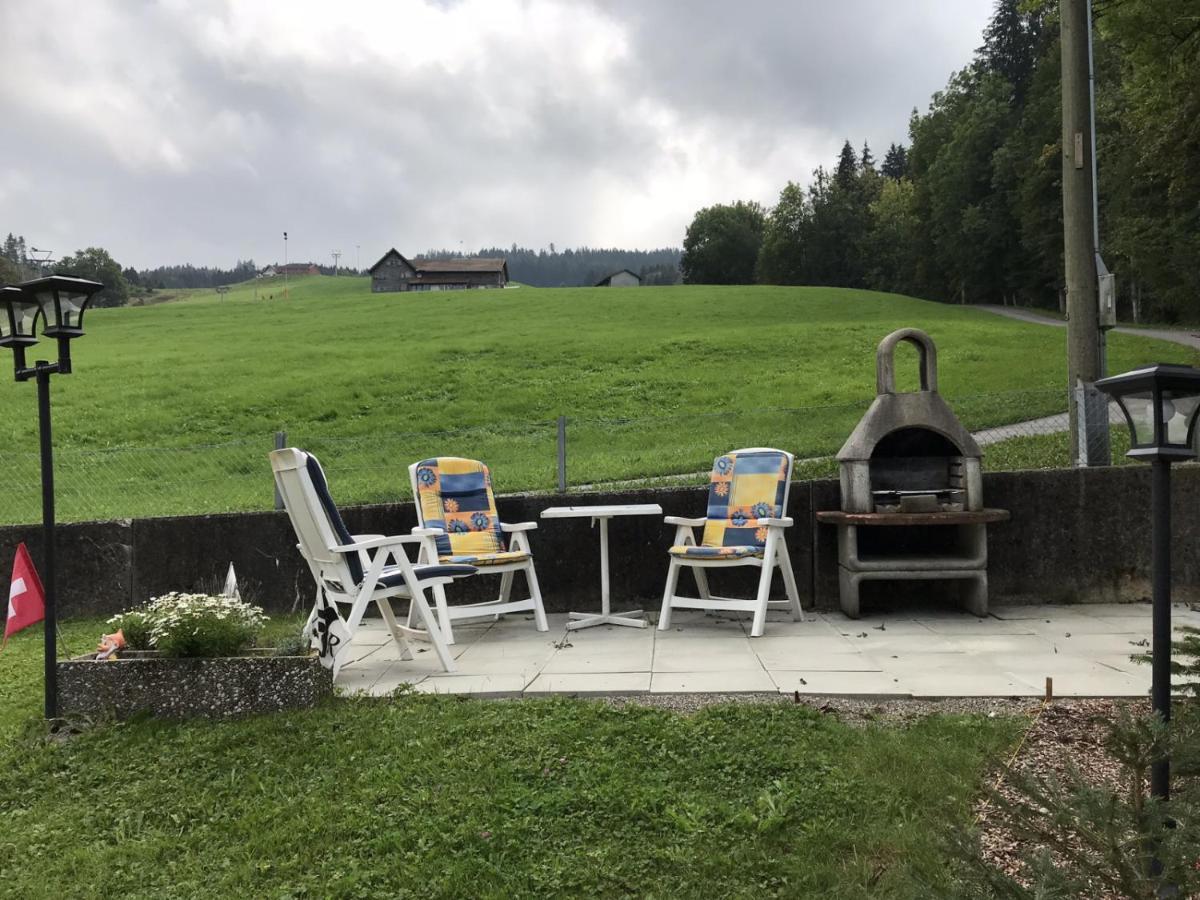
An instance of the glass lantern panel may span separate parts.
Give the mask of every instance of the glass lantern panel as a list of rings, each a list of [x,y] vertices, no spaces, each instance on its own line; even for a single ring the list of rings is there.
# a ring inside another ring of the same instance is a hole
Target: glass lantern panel
[[[25,300],[19,300],[13,303],[14,316],[16,320],[16,334],[31,336],[34,334],[35,323],[39,308],[36,303]]]
[[[51,329],[56,328],[60,325],[57,305],[55,301],[56,297],[56,291],[48,288],[37,291],[35,295],[43,315],[43,329]]]
[[[1152,392],[1148,391],[1124,395],[1117,398],[1129,418],[1133,433],[1132,438],[1134,446],[1152,446],[1155,442],[1154,402]]]
[[[18,293],[17,298],[9,301],[5,295],[4,303],[11,309],[11,319],[9,309],[4,309],[0,316],[0,338],[7,338],[17,336],[32,337],[34,333],[35,323],[39,308],[37,304],[24,299]]]
[[[59,290],[59,300],[61,319],[60,325],[64,327],[76,328],[80,326],[82,311],[87,298],[85,294],[67,290]]]
[[[1200,404],[1200,395],[1189,392],[1163,391],[1163,412],[1165,439],[1168,444],[1179,446],[1187,446],[1189,428]]]

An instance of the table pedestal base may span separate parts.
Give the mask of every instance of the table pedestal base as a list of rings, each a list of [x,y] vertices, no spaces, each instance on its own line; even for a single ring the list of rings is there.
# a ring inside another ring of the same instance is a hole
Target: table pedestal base
[[[568,614],[570,620],[566,626],[568,630],[573,630],[605,624],[644,628],[648,624],[644,618],[640,618],[643,614],[643,610],[634,610],[623,613],[594,613],[572,612]]]

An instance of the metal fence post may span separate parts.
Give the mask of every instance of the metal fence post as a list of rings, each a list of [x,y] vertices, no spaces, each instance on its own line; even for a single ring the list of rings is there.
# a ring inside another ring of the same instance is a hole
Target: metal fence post
[[[274,437],[274,449],[278,450],[286,447],[287,437],[286,431],[276,431]],[[274,509],[279,510],[284,509],[283,499],[278,489],[277,485],[274,490]]]
[[[560,493],[565,492],[567,488],[566,463],[566,416],[560,415],[557,420],[557,488]]]

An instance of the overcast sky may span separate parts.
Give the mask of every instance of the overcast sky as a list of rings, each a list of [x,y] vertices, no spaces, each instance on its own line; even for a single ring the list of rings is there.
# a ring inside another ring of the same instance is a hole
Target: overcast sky
[[[879,159],[891,141],[907,142],[907,118],[971,58],[994,0],[607,0],[377,0],[159,0],[1,0],[2,72],[0,79],[0,234],[12,231],[60,255],[91,244],[106,247],[122,264],[142,267],[181,262],[227,266],[252,256],[260,265],[283,259],[282,231],[289,231],[289,260],[327,261],[340,248],[343,263],[369,265],[391,245],[412,256],[430,247],[476,249],[484,245],[676,247],[697,208],[747,198],[770,205],[788,178],[806,183],[813,167],[832,164],[843,140],[868,141]]]

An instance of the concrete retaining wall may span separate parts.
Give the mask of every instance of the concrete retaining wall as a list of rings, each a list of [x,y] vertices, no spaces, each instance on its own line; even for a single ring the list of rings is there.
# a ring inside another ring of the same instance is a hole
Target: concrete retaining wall
[[[1012,510],[1012,521],[989,528],[991,603],[1106,602],[1140,599],[1149,595],[1150,533],[1150,474],[1148,465],[1117,468],[986,474],[983,484],[986,505]],[[60,608],[63,615],[109,614],[170,590],[196,590],[218,586],[232,560],[245,596],[274,612],[306,608],[314,598],[311,576],[298,555],[288,519],[282,511],[84,523],[60,526]],[[599,603],[598,534],[585,519],[539,521],[538,513],[548,506],[614,503],[659,503],[668,515],[703,516],[706,492],[702,487],[584,494],[507,496],[497,501],[505,522],[540,521],[531,538],[547,610],[594,609]],[[836,530],[814,522],[814,511],[840,508],[838,483],[831,480],[794,483],[788,513],[795,521],[787,542],[804,604],[828,609],[837,607]],[[610,525],[614,604],[633,599],[654,610],[661,594],[673,530],[655,516],[614,519]],[[1200,464],[1173,468],[1175,598],[1200,602]],[[405,533],[416,523],[412,503],[349,507],[342,512],[354,533]],[[916,593],[926,598],[953,590],[953,585],[881,586],[864,595],[864,602],[899,603]],[[0,560],[10,560],[18,542],[25,539],[36,561],[40,560],[40,528],[32,526],[0,527]],[[745,569],[712,579],[717,593],[752,590],[756,570]],[[490,576],[461,582],[452,596],[488,600],[500,581]]]

